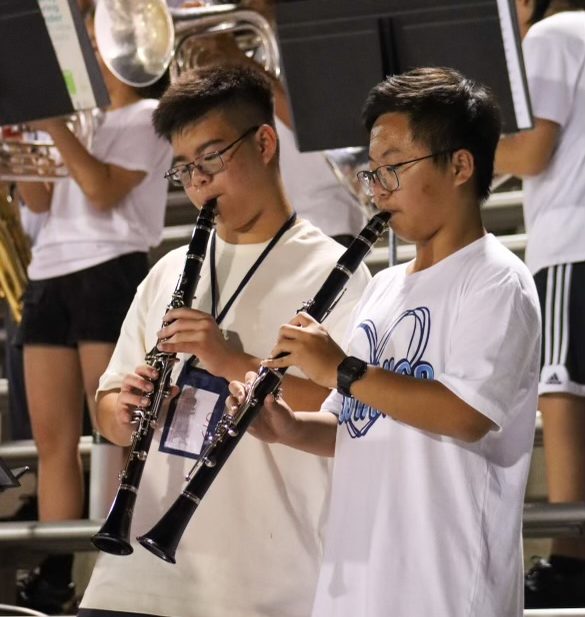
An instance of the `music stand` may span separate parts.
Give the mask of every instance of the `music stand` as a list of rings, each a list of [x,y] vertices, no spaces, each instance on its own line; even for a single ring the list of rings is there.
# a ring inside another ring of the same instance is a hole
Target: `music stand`
[[[301,151],[363,146],[367,144],[368,137],[360,119],[361,108],[370,89],[389,75],[424,66],[448,66],[459,70],[466,76],[488,85],[493,91],[500,105],[505,133],[532,127],[532,119],[526,79],[522,58],[514,0],[361,0],[288,0],[277,3],[277,25],[282,67],[290,102],[297,143]]]
[[[0,493],[9,488],[12,488],[20,486],[19,478],[30,469],[28,466],[19,467],[11,470],[0,457]]]
[[[63,0],[57,3],[46,0],[0,0],[0,125],[17,124],[37,119],[67,115],[81,110],[107,106],[109,102],[108,93],[76,0]]]

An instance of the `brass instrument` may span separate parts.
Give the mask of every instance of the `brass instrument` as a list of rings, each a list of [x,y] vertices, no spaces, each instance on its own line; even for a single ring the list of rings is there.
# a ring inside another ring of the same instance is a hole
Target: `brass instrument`
[[[19,124],[0,127],[0,181],[29,181],[53,182],[68,177],[68,173],[55,146],[45,133],[30,128],[25,124]],[[67,125],[85,147],[90,148],[93,135],[101,119],[101,114],[98,109],[74,113],[66,118]]]
[[[163,74],[173,56],[174,42],[173,24],[164,0],[99,0],[96,9],[96,39],[99,21],[101,31],[97,43],[104,61],[121,80],[135,87],[142,87],[152,84]],[[13,181],[31,181],[54,182],[69,175],[55,146],[45,133],[33,130],[25,124],[0,127],[0,180]],[[65,118],[69,127],[86,149],[90,149],[93,135],[103,117],[99,110],[78,111]]]
[[[111,72],[123,82],[135,87],[143,87],[153,84],[163,75],[173,57],[174,45],[174,31],[171,16],[164,0],[98,0],[96,7],[94,25],[96,41],[102,59]]]
[[[27,267],[31,257],[29,240],[23,232],[18,213],[18,206],[13,200],[8,189],[5,185],[0,184],[0,297],[5,298],[16,322],[20,322],[22,315],[21,299],[27,285]]]
[[[177,77],[184,71],[198,68],[207,61],[204,54],[206,40],[229,35],[244,54],[254,60],[268,72],[278,78],[280,74],[280,57],[275,34],[268,20],[257,12],[240,8],[235,4],[222,4],[213,6],[169,9],[175,25],[176,43],[174,59],[171,65],[171,80]]]
[[[96,6],[95,25],[96,41],[104,62],[118,79],[131,85],[148,85],[162,76],[169,65],[172,80],[185,71],[198,68],[209,61],[209,45],[219,38],[228,35],[243,53],[256,61],[275,77],[279,77],[280,69],[279,51],[273,29],[267,19],[257,12],[240,8],[238,4],[223,4],[200,7],[169,8],[159,0],[100,0]],[[150,27],[146,30],[143,23],[148,18]]]

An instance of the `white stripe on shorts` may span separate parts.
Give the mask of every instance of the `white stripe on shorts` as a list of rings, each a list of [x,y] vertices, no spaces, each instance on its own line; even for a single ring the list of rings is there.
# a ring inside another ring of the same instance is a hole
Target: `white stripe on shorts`
[[[572,264],[564,264],[548,268],[546,289],[545,312],[545,333],[544,366],[551,365],[565,365],[567,357],[569,338],[569,302],[572,268]]]

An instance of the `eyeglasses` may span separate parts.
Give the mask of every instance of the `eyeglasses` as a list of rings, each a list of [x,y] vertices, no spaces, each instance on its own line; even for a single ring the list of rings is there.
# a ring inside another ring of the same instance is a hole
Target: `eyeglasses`
[[[175,186],[181,186],[186,189],[191,187],[193,174],[196,170],[198,173],[210,176],[214,175],[224,169],[225,165],[222,155],[251,134],[256,132],[260,127],[259,125],[250,127],[241,136],[221,150],[207,153],[186,164],[177,166],[170,169],[164,174],[164,178],[168,180]]]
[[[357,178],[364,187],[368,196],[373,196],[374,192],[374,185],[377,180],[384,189],[390,192],[396,191],[400,187],[398,172],[398,168],[443,154],[451,153],[454,150],[445,150],[435,152],[425,156],[398,163],[393,165],[382,165],[372,171],[362,170],[357,173]]]

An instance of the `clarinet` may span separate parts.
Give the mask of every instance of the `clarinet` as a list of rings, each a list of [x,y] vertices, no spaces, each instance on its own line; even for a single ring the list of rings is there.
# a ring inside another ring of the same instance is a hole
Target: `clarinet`
[[[138,490],[148,453],[163,403],[170,391],[171,381],[171,373],[175,363],[177,354],[159,351],[158,343],[145,355],[145,363],[158,371],[158,377],[152,382],[154,387],[152,392],[146,395],[149,401],[146,405],[136,408],[133,413],[132,422],[137,425],[132,435],[131,447],[124,468],[119,474],[120,483],[116,496],[104,523],[97,534],[92,537],[92,542],[99,550],[116,555],[127,555],[134,552],[128,537]],[[213,199],[205,203],[198,215],[195,227],[188,247],[183,271],[178,281],[167,310],[190,306],[193,299],[206,253],[208,241],[213,225],[217,200]]]
[[[263,367],[249,390],[245,401],[233,415],[225,412],[213,431],[207,435],[198,459],[187,478],[187,486],[155,526],[149,532],[136,538],[142,546],[166,562],[176,563],[175,555],[176,549],[187,526],[196,509],[222,467],[263,406],[264,399],[270,394],[275,394],[278,390],[286,369],[268,369]],[[341,257],[313,299],[304,303],[302,309],[319,322],[323,321],[335,306],[345,291],[347,282],[385,229],[390,218],[390,213],[378,212],[368,223]]]

